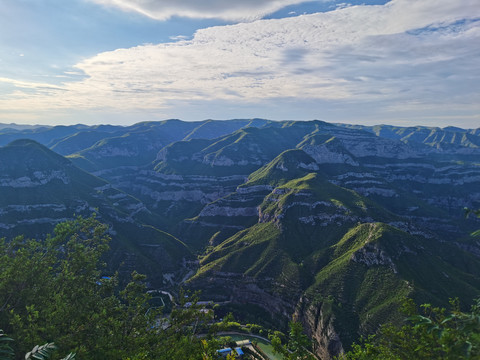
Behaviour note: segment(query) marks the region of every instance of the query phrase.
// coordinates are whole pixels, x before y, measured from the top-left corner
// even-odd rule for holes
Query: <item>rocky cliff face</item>
[[[8,174],[3,174],[0,179],[0,186],[5,187],[20,188],[33,187],[46,184],[55,180],[59,180],[65,184],[68,184],[70,180],[66,173],[60,170],[47,170],[45,171],[36,171],[30,176],[23,176],[16,178],[9,177]]]
[[[330,304],[324,303],[313,303],[305,297],[301,297],[296,307],[293,317],[295,320],[301,322],[307,334],[312,340],[314,352],[322,359],[331,359],[332,357],[340,355],[344,353],[344,349],[339,335],[334,325],[334,316],[328,308]]]
[[[211,296],[210,299],[219,302],[230,302],[240,304],[245,304],[256,305],[266,310],[273,318],[278,317],[283,320],[291,315],[294,310],[294,306],[291,301],[287,301],[274,292],[265,290],[264,282],[269,282],[268,288],[274,289],[276,284],[272,282],[272,278],[257,278],[246,276],[241,276],[237,273],[223,272],[219,271],[214,273],[214,276],[206,278],[197,283]]]

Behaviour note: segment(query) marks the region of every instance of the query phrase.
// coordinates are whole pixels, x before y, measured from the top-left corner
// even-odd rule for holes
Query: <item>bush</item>
[[[457,299],[451,301],[451,309],[448,313],[445,308],[432,307],[428,304],[422,305],[422,314],[415,313],[413,301],[408,301],[403,307],[408,315],[405,325],[398,327],[391,325],[383,326],[376,336],[371,336],[360,344],[354,344],[351,351],[345,354],[341,359],[355,360],[378,359],[390,360],[409,359],[476,359],[480,358],[480,299],[476,300],[469,312],[463,312],[459,310],[459,303]]]

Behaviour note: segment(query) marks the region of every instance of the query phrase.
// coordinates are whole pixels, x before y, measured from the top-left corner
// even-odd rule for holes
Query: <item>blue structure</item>
[[[231,354],[234,350],[231,349],[233,348],[223,348],[225,349],[217,350],[217,352],[218,354],[223,356],[226,357],[226,356]],[[236,347],[235,350],[238,356],[242,357],[244,354],[244,353],[240,347]]]
[[[232,349],[230,348],[223,348],[225,349],[217,350],[217,351],[219,354],[224,356],[229,355],[232,351]]]

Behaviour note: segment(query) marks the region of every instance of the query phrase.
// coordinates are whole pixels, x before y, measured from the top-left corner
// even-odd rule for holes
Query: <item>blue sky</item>
[[[245,118],[260,117],[277,120],[288,119],[312,119],[359,124],[379,124],[480,127],[480,7],[477,0],[375,0],[344,2],[329,0],[305,1],[297,0],[68,0],[1,0],[0,8],[0,122],[39,124],[105,123],[130,124],[140,121],[176,118],[187,120]]]

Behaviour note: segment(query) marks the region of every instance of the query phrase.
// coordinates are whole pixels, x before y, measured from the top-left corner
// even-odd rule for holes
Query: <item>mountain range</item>
[[[444,303],[456,295],[467,303],[480,294],[480,243],[468,234],[480,227],[477,219],[464,217],[464,208],[480,209],[480,129],[345,125],[314,121],[272,121],[260,119],[240,120],[185,122],[178,120],[139,123],[128,127],[107,125],[95,126],[82,125],[47,127],[0,126],[0,236],[12,237],[21,234],[40,237],[51,231],[56,223],[79,215],[88,216],[93,213],[110,226],[112,249],[107,260],[110,269],[128,272],[135,268],[146,273],[153,288],[166,288],[180,284],[193,289],[201,289],[203,298],[217,302],[245,317],[255,313],[265,323],[282,328],[292,316],[302,322],[309,336],[315,340],[315,351],[324,359],[340,353],[361,336],[372,333],[385,321],[398,321],[398,308],[406,296],[418,302]]]

